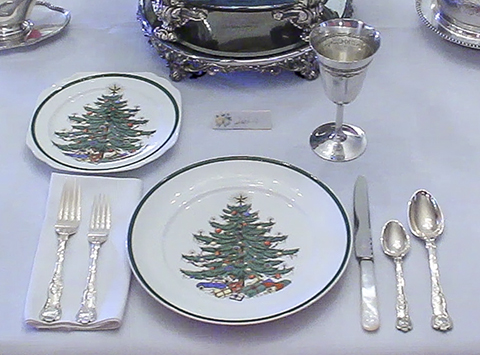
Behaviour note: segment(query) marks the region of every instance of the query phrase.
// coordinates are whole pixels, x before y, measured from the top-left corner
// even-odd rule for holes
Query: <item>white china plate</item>
[[[162,180],[149,191],[138,205],[131,221],[127,244],[130,265],[138,281],[153,298],[168,308],[185,316],[208,323],[235,325],[262,323],[281,318],[305,308],[326,294],[342,275],[349,259],[352,242],[347,214],[336,196],[326,185],[308,173],[289,164],[263,157],[220,157],[185,167]],[[273,259],[280,260],[276,270],[294,269],[284,274],[271,270],[273,262],[262,260],[261,253],[274,252]],[[268,231],[258,232],[258,222],[273,222]],[[186,276],[181,270],[201,272],[196,279]],[[270,236],[287,236],[282,242],[269,241]],[[199,259],[189,263],[185,256]],[[193,235],[201,235],[203,239],[196,239]],[[287,251],[295,253],[289,256]],[[260,271],[255,273],[252,268]]]
[[[41,42],[62,32],[69,23],[71,19],[70,12],[58,6],[53,5],[45,1],[37,1],[32,11],[31,17],[27,22],[31,26],[31,30],[24,39],[11,41],[6,39],[0,42],[0,51],[16,48],[30,46]]]
[[[64,171],[98,173],[125,171],[135,169],[158,158],[174,145],[178,137],[181,120],[181,102],[180,93],[167,80],[148,73],[82,73],[75,76],[47,90],[39,97],[27,137],[27,144],[36,157],[53,167]],[[58,136],[58,132],[69,132],[67,137]],[[106,118],[100,128],[98,118]],[[72,115],[77,120],[84,118],[80,123],[71,120]],[[115,102],[114,95],[120,95]],[[112,112],[112,120],[107,112]],[[107,137],[104,132],[112,132]],[[123,122],[122,114],[127,115]],[[139,120],[145,120],[140,125]]]
[[[437,0],[416,0],[416,10],[421,19],[424,24],[442,38],[456,44],[475,49],[480,49],[480,31],[474,31],[471,29],[461,27],[457,24],[453,23],[441,15],[438,5]]]

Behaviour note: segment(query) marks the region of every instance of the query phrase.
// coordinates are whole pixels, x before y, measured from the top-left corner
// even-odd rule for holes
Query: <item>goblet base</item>
[[[367,143],[365,133],[361,128],[347,124],[342,125],[340,132],[336,132],[335,124],[333,121],[320,126],[313,131],[310,137],[310,146],[315,153],[322,158],[329,161],[340,162],[350,161],[357,158],[364,153]]]

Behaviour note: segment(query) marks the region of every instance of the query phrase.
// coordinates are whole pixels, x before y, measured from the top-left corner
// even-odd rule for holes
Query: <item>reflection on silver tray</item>
[[[69,11],[44,1],[37,1],[32,13],[31,18],[26,23],[27,30],[24,38],[12,40],[0,40],[0,51],[14,48],[30,46],[36,44],[61,32],[69,24],[71,17]]]
[[[201,4],[206,10],[193,8],[194,13],[183,22],[166,24],[160,20],[159,0],[139,0],[138,18],[150,43],[168,63],[171,80],[179,81],[190,75],[194,77],[206,74],[226,73],[238,71],[255,71],[276,74],[284,70],[294,72],[307,79],[315,79],[318,75],[318,67],[314,55],[304,38],[312,25],[328,18],[352,16],[353,11],[350,0],[330,0],[330,2],[342,4],[338,12],[323,6],[321,14],[304,13],[311,10],[304,8],[300,1],[284,0],[239,0],[228,2],[229,10],[222,11],[226,6],[223,0],[204,1],[200,0],[189,0],[188,6]],[[240,6],[253,1],[258,5],[248,8]],[[300,23],[300,17],[304,22]]]
[[[467,47],[476,49],[480,49],[480,29],[476,30],[473,27],[469,29],[469,28],[462,27],[457,24],[453,23],[440,13],[437,0],[416,0],[416,9],[418,14],[425,25],[445,40]]]

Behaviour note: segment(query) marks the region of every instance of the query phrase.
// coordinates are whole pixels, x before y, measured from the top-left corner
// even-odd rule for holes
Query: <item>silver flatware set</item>
[[[424,242],[427,251],[431,280],[432,327],[436,330],[445,331],[452,329],[452,320],[447,311],[446,300],[441,286],[435,241],[444,231],[444,217],[439,205],[433,196],[427,190],[417,190],[408,202],[408,223],[411,234]],[[367,181],[364,176],[359,176],[355,184],[354,193],[354,244],[355,254],[360,266],[361,304],[361,325],[367,331],[376,331],[380,326],[374,266]],[[54,230],[57,236],[57,250],[53,274],[48,286],[47,299],[38,317],[45,322],[50,323],[60,320],[62,316],[61,299],[64,287],[63,274],[65,255],[68,240],[78,232],[82,216],[81,189],[76,179],[67,179],[62,190]],[[94,322],[97,318],[96,300],[97,288],[96,284],[97,264],[100,249],[108,239],[111,226],[111,208],[106,195],[100,194],[95,197],[93,202],[87,239],[90,248],[86,284],[80,299],[76,320],[80,324],[88,324]],[[394,261],[397,294],[396,299],[396,329],[408,333],[412,328],[404,282],[403,261],[411,247],[410,236],[399,220],[390,220],[383,226],[380,241],[383,252]]]
[[[433,313],[431,322],[433,329],[440,331],[447,331],[452,329],[453,325],[452,320],[447,311],[446,299],[441,286],[439,270],[436,253],[435,239],[442,234],[444,229],[444,219],[442,211],[437,201],[428,191],[422,189],[415,192],[408,202],[408,223],[411,234],[424,241],[428,254],[428,262],[431,279],[431,304]],[[354,235],[356,256],[360,263],[361,281],[361,299],[362,327],[368,331],[376,331],[380,326],[373,265],[373,252],[371,244],[371,233],[366,179],[360,175],[355,183],[354,196]],[[403,260],[411,248],[410,237],[403,225],[397,220],[389,220],[383,227],[380,239],[383,252],[393,260],[395,267],[396,287],[397,291],[396,302],[396,328],[406,333],[412,329],[412,324],[409,313],[409,308],[405,290],[405,280],[403,270]]]
[[[453,328],[452,318],[448,315],[446,300],[440,282],[439,270],[436,253],[436,240],[444,231],[444,217],[439,205],[433,196],[427,191],[422,189],[415,192],[408,202],[408,223],[411,234],[424,242],[427,251],[431,280],[432,327],[439,331],[447,331]],[[355,254],[360,266],[361,306],[361,325],[367,331],[376,331],[380,326],[374,266],[367,181],[364,176],[359,176],[355,184],[354,193],[354,244]],[[42,321],[52,323],[62,318],[61,299],[64,287],[63,274],[65,255],[68,240],[78,232],[82,216],[81,189],[76,179],[67,179],[62,190],[54,230],[57,236],[57,250],[53,274],[48,285],[47,298],[39,316]],[[96,296],[97,292],[96,279],[98,258],[101,247],[108,239],[111,226],[111,208],[106,195],[100,194],[95,197],[93,202],[87,239],[90,248],[86,284],[80,299],[76,320],[80,324],[88,324],[94,322],[97,318]],[[409,234],[399,220],[390,220],[383,226],[380,241],[383,252],[394,261],[397,294],[396,299],[396,329],[408,333],[412,328],[404,282],[403,261],[411,247]]]
[[[58,242],[54,272],[48,287],[47,299],[39,315],[40,319],[49,323],[61,320],[62,314],[61,299],[64,287],[63,276],[63,267],[68,239],[77,233],[80,225],[82,213],[81,208],[81,188],[75,179],[69,179],[64,184],[60,200],[57,220],[54,227]],[[95,197],[92,208],[89,231],[87,235],[87,241],[90,246],[90,250],[87,281],[81,300],[80,307],[76,317],[77,323],[87,324],[95,321],[97,317],[96,306],[96,284],[97,260],[101,245],[107,241],[111,225],[111,211],[107,197],[102,194]]]

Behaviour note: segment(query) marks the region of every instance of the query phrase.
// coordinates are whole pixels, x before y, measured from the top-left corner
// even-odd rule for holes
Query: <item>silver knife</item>
[[[354,239],[355,253],[360,265],[361,281],[361,319],[362,327],[368,331],[374,331],[379,328],[380,322],[378,309],[374,268],[371,230],[367,182],[364,176],[359,176],[356,181],[354,191]]]

